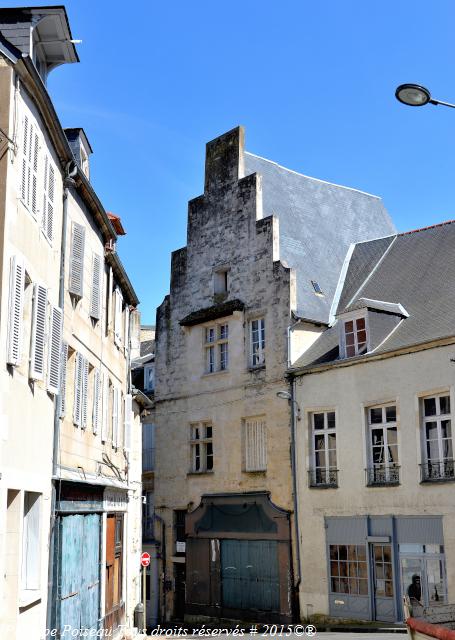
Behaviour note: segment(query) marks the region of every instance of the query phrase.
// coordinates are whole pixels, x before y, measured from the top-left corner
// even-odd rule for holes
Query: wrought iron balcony
[[[378,464],[365,469],[366,477],[366,486],[397,486],[400,482],[400,467],[395,464],[388,465],[382,464]]]
[[[315,468],[308,471],[309,481],[309,488],[338,488],[338,469],[320,468]]]
[[[430,482],[451,481],[455,481],[455,461],[452,459],[448,459],[444,460],[432,460],[420,465],[421,473],[421,482]]]

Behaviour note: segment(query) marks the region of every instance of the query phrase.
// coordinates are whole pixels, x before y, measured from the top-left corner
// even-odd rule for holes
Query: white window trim
[[[367,456],[368,466],[370,469],[383,467],[385,471],[385,481],[389,482],[393,480],[393,469],[399,469],[401,456],[400,455],[399,430],[399,424],[398,405],[396,401],[372,405],[366,407],[367,441]],[[397,429],[397,440],[396,444],[397,450],[397,462],[392,462],[388,460],[382,463],[374,463],[373,458],[372,429],[382,429],[384,433],[384,449],[387,450],[388,444],[388,437],[387,430],[394,427]],[[371,423],[370,411],[373,409],[382,409],[382,419],[381,423]],[[396,417],[395,421],[386,422],[386,409],[389,407],[395,407]]]
[[[310,473],[312,474],[311,483],[312,486],[320,486],[338,484],[337,477],[335,483],[331,481],[330,474],[331,471],[338,472],[338,458],[337,435],[338,415],[336,409],[326,408],[324,409],[314,409],[309,413],[310,429]],[[326,462],[325,467],[316,467],[315,435],[324,435],[324,449]],[[328,455],[329,450],[328,443],[328,435],[335,434],[335,453],[337,462],[337,466],[334,468],[330,466]],[[315,414],[324,414],[324,429],[315,429],[314,419]],[[335,416],[335,427],[328,429],[328,414],[332,412]],[[317,482],[317,469],[324,470],[325,476],[325,481]]]
[[[369,312],[364,308],[357,311],[351,312],[338,317],[339,327],[339,332],[340,354],[341,358],[347,359],[346,351],[345,332],[345,323],[351,321],[357,320],[361,318],[365,318],[366,342],[366,352],[360,355],[365,355],[370,352],[371,347],[370,342]],[[355,349],[356,352],[354,356],[349,356],[350,359],[351,357],[358,357],[357,335],[354,331]]]
[[[266,327],[265,316],[254,317],[248,320],[249,343],[249,368],[253,369],[265,367],[266,363],[266,350],[267,346]],[[253,359],[254,355],[253,350],[253,322],[263,323],[264,327],[264,345],[263,347],[260,340],[259,344],[259,348],[257,353],[259,356],[259,362],[253,365]],[[261,329],[259,326],[259,331],[261,334]]]
[[[444,459],[442,446],[441,427],[441,420],[450,420],[451,424],[452,458],[447,458],[448,461],[455,461],[454,449],[454,441],[453,428],[454,426],[453,411],[454,404],[453,393],[449,390],[436,393],[432,393],[428,395],[424,395],[420,396],[420,428],[421,434],[422,458],[422,462],[427,466],[429,461],[427,451],[427,442],[425,426],[426,422],[437,422],[439,462],[442,463]],[[441,397],[449,397],[450,405],[451,410],[449,414],[438,414],[434,416],[424,416],[424,401],[433,398],[439,398]]]

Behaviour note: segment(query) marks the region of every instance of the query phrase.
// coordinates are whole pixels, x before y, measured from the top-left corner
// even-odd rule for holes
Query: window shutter
[[[56,395],[60,393],[60,368],[62,344],[63,324],[63,311],[58,307],[51,305],[50,316],[49,342],[48,351],[48,383],[47,385],[48,391]]]
[[[101,258],[98,254],[93,254],[92,271],[92,284],[91,295],[90,316],[98,320],[100,319],[101,295]]]
[[[59,416],[64,418],[66,410],[66,388],[67,370],[68,348],[68,344],[64,342],[62,343],[61,356],[60,374],[61,378],[60,383],[59,406]]]
[[[119,289],[116,287],[114,291],[114,341],[117,346],[120,346],[121,340],[121,325],[122,303],[122,295]]]
[[[46,336],[47,293],[47,288],[35,283],[34,288],[32,318],[31,341],[30,369],[29,378],[36,380],[42,380],[44,377],[44,355]]]
[[[82,358],[82,394],[81,427],[85,429],[87,425],[88,401],[88,374],[89,364],[87,358]]]
[[[246,467],[246,471],[259,471],[266,470],[267,464],[266,430],[266,422],[259,420],[247,420],[245,423]]]
[[[76,353],[75,365],[74,388],[74,397],[73,418],[74,425],[81,426],[82,404],[82,366],[83,368],[82,356],[78,353]]]
[[[124,412],[124,450],[130,450],[131,446],[131,436],[132,420],[133,416],[132,411],[132,395],[128,393],[125,397]]]
[[[28,144],[29,140],[28,136],[29,126],[29,121],[27,116],[25,116],[23,126],[23,139],[22,160],[21,183],[21,199],[27,204],[27,196],[28,190],[27,186],[28,182],[27,178],[28,174]]]
[[[93,432],[96,436],[97,432],[98,434],[101,403],[100,401],[101,381],[101,377],[100,370],[96,369],[94,373],[93,394],[93,407],[92,422]]]
[[[53,237],[54,215],[54,203],[55,181],[55,172],[50,159],[46,154],[44,161],[44,178],[43,201],[42,224],[42,229],[47,239],[52,243]]]
[[[80,224],[73,222],[71,250],[70,267],[70,271],[69,292],[79,297],[82,297],[83,291],[83,266],[84,256],[85,234],[85,228]]]
[[[103,373],[102,386],[103,391],[102,394],[102,415],[101,434],[101,438],[102,442],[106,442],[108,440],[109,426],[109,378],[106,372]]]
[[[30,154],[31,176],[31,208],[33,215],[37,216],[38,206],[37,207],[38,200],[38,165],[39,143],[38,135],[32,126],[30,134],[30,141],[31,145]]]
[[[125,309],[125,316],[124,337],[124,343],[125,353],[128,354],[130,344],[129,346],[130,322],[130,311],[129,306],[130,305],[126,304]]]
[[[11,260],[10,285],[9,311],[8,322],[8,338],[7,363],[14,365],[19,365],[21,361],[22,349],[23,319],[24,290],[25,278],[25,268],[22,259],[15,256]]]
[[[113,397],[112,420],[112,444],[113,448],[118,448],[118,439],[119,435],[118,431],[119,405],[119,390],[115,387],[113,387]]]

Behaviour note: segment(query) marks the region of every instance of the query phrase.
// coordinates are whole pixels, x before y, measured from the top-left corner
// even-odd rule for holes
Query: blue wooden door
[[[85,630],[98,629],[99,623],[100,589],[100,526],[101,522],[99,514],[75,514],[61,517],[59,532],[59,585],[57,603],[57,616],[58,624],[62,638],[78,638],[80,629],[83,637],[87,637]]]
[[[221,540],[221,564],[222,598],[223,606],[236,609],[271,611],[279,611],[279,579],[277,549],[277,541],[263,540]]]

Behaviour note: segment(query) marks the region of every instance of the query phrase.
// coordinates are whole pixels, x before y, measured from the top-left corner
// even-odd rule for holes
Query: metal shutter
[[[23,321],[24,288],[25,280],[25,268],[22,259],[15,256],[11,260],[10,283],[9,311],[8,320],[8,336],[7,363],[14,365],[19,365],[21,361],[22,349]]]
[[[98,320],[100,319],[101,295],[101,266],[102,262],[100,256],[96,254],[93,254],[92,269],[92,287],[91,291],[90,314],[91,317]]]
[[[69,292],[79,297],[82,297],[83,291],[83,265],[84,257],[85,235],[85,228],[80,224],[73,222],[71,248],[70,269]]]
[[[49,392],[57,395],[60,391],[60,368],[62,344],[63,324],[63,311],[58,307],[51,305],[50,314],[49,346],[48,349],[48,382],[47,387]]]

